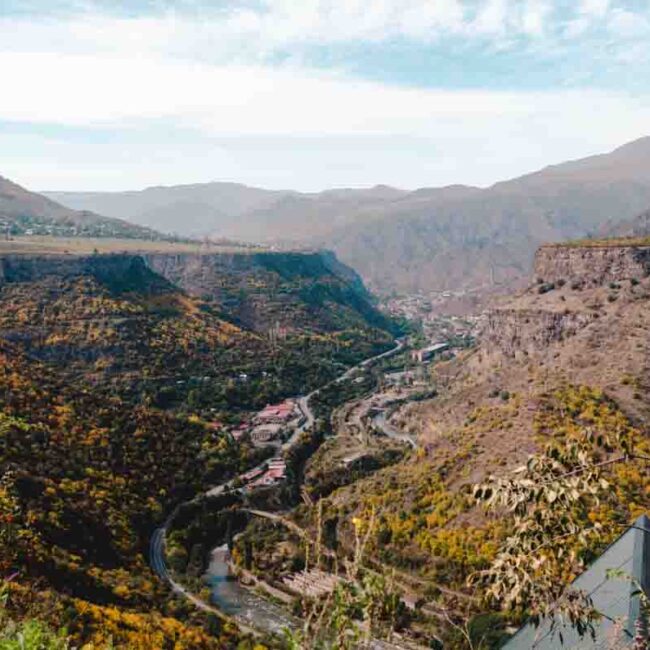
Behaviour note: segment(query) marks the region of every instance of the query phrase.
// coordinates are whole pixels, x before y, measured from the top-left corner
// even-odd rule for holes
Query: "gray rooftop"
[[[640,598],[631,594],[641,585],[646,593],[650,593],[650,520],[644,514],[604,552],[587,570],[572,583],[572,587],[583,591],[590,595],[595,609],[605,616],[596,624],[596,641],[589,635],[581,638],[573,628],[558,621],[553,631],[550,621],[544,622],[537,628],[530,624],[524,626],[503,647],[509,650],[556,650],[567,648],[579,650],[609,648],[614,641],[631,646],[636,622],[639,616]],[[607,577],[609,570],[620,570],[625,577]],[[623,628],[622,633],[613,621],[619,621]]]

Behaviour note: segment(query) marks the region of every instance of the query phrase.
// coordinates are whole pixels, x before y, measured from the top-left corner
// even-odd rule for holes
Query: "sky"
[[[551,164],[606,151],[650,133],[650,0],[144,0],[4,0],[0,6],[0,174],[34,190],[128,190],[149,186],[214,181],[235,181],[263,187],[313,191],[334,187],[358,187],[387,184],[407,189],[461,183],[483,186]]]

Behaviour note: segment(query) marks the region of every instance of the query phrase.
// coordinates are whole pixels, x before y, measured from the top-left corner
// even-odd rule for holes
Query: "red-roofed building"
[[[288,422],[297,415],[295,403],[289,400],[276,405],[268,405],[254,417],[254,421],[261,423],[273,423],[284,424]]]

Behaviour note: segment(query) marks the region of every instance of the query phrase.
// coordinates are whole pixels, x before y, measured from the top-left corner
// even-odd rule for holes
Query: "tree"
[[[537,626],[544,620],[550,620],[552,629],[557,619],[566,620],[582,635],[595,633],[594,624],[601,616],[587,595],[565,585],[565,576],[580,574],[594,550],[606,540],[611,531],[606,531],[602,523],[594,519],[593,514],[602,503],[612,496],[611,483],[605,476],[618,464],[650,460],[645,456],[633,453],[629,434],[618,432],[613,439],[586,429],[579,437],[570,437],[562,444],[553,442],[506,478],[491,477],[483,484],[475,486],[474,496],[492,510],[501,514],[505,511],[513,515],[512,531],[489,568],[470,576],[470,583],[486,586],[486,600],[517,616],[528,614],[530,622]]]

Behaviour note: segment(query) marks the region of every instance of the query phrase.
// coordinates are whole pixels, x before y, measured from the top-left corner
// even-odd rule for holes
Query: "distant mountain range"
[[[158,235],[151,230],[117,218],[107,218],[86,210],[79,210],[64,206],[40,194],[29,191],[5,178],[0,176],[0,235],[11,234],[15,235],[28,234],[48,234],[62,236],[100,236],[142,238],[149,238]]]
[[[288,191],[271,191],[230,183],[216,183],[150,188],[136,192],[104,193],[48,192],[47,196],[76,210],[89,210],[166,232],[197,236],[206,235],[281,245],[321,246],[333,249],[343,261],[357,269],[372,288],[385,292],[484,288],[510,283],[528,276],[535,248],[541,243],[589,236],[601,232],[606,224],[632,219],[650,206],[650,137],[643,138],[605,154],[561,164],[486,188],[469,187],[461,185],[405,191],[381,185],[370,189],[340,189],[311,194]]]
[[[602,230],[602,234],[606,237],[646,237],[650,236],[650,210],[648,210],[630,219],[626,219],[618,221],[613,220],[606,223]]]

